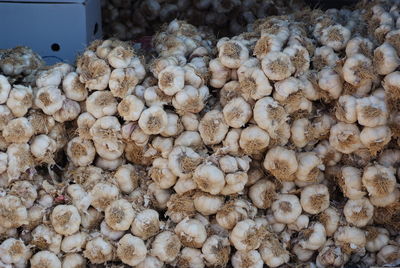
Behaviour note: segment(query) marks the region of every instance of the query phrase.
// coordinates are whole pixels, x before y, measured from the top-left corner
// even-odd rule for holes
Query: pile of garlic
[[[400,91],[400,8],[388,0],[371,4],[361,3],[355,10],[310,10],[260,20],[249,26],[252,30],[230,38],[222,38],[215,42],[212,36],[187,23],[174,19],[153,37],[154,54],[141,56],[127,43],[116,40],[94,41],[77,60],[76,69],[66,63],[38,70],[33,88],[15,84],[9,76],[0,76],[0,99],[3,112],[0,160],[1,177],[0,212],[0,267],[82,267],[96,265],[115,267],[264,267],[339,267],[356,264],[365,267],[376,265],[397,265],[400,261],[399,217],[400,213],[399,168],[400,108],[397,103]]]
[[[23,83],[24,85],[28,84],[29,85],[34,84],[35,80],[36,71],[43,67],[44,63],[40,56],[34,52],[30,48],[24,47],[17,47],[10,49],[0,49],[0,72],[7,76],[11,83]]]
[[[258,19],[273,15],[290,13],[305,6],[301,1],[273,0],[264,1],[246,0],[203,0],[199,1],[185,0],[171,0],[167,1],[161,0],[128,1],[118,0],[106,0],[102,2],[102,8],[104,31],[106,36],[115,37],[125,40],[130,40],[145,35],[151,35],[159,30],[160,25],[167,23],[176,18],[186,21],[198,27],[204,27],[211,28],[216,35],[221,36],[229,36],[241,33],[250,25]]]

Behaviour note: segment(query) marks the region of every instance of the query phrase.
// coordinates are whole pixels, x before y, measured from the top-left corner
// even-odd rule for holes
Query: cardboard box
[[[20,45],[28,46],[41,55],[47,64],[53,64],[59,62],[65,62],[73,64],[78,54],[92,41],[102,37],[101,18],[101,5],[100,0],[46,0],[42,1],[32,0],[0,0],[0,48],[11,48]]]

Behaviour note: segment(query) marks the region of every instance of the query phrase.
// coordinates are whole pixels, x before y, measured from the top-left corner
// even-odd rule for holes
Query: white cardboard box
[[[41,55],[47,64],[53,64],[61,61],[73,64],[77,55],[82,52],[86,45],[94,40],[102,38],[101,21],[101,7],[100,0],[44,0],[40,1],[34,0],[0,0],[0,48],[10,48],[21,45],[28,46]]]

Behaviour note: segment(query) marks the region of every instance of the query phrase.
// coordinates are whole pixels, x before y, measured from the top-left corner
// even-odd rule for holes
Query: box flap
[[[4,2],[7,3],[13,2],[18,3],[34,3],[47,4],[45,3],[52,4],[60,4],[77,3],[82,4],[88,1],[86,0],[0,0],[0,3]]]

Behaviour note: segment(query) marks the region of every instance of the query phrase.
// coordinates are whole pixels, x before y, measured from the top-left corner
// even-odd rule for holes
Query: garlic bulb
[[[342,167],[341,172],[339,179],[339,186],[340,186],[342,190],[344,195],[348,198],[354,200],[361,198],[365,195],[365,192],[363,191],[362,190],[361,171],[355,167],[345,166],[346,167]]]
[[[323,211],[329,207],[329,193],[328,189],[325,185],[321,184],[314,184],[316,185],[312,185],[304,187],[301,192],[301,196],[300,200],[303,210],[311,214],[317,214]]]
[[[229,128],[225,121],[224,117],[222,113],[216,110],[213,110],[206,113],[200,121],[198,129],[203,140],[206,145],[211,145],[220,143],[224,138]]]
[[[373,206],[368,199],[364,198],[360,199],[354,200],[348,200],[345,206],[344,207],[343,212],[346,218],[346,221],[358,227],[362,227],[368,224],[368,223],[371,219],[373,215],[374,208]]]
[[[147,251],[146,247],[144,243],[141,239],[131,235],[129,234],[125,234],[118,242],[118,244],[116,252],[118,257],[120,258],[123,263],[133,266],[137,265],[145,259],[147,252]]]
[[[201,248],[203,244],[207,237],[207,233],[205,227],[199,220],[193,219],[185,219],[180,222],[179,222],[175,228],[175,232],[178,236],[181,242],[184,246],[195,248]]]
[[[113,256],[114,252],[114,248],[113,248],[112,244],[100,237],[97,237],[87,242],[84,253],[84,257],[89,259],[90,263],[98,264],[106,262],[111,260]]]
[[[29,248],[25,245],[23,241],[15,239],[16,238],[8,238],[1,243],[0,248],[1,253],[0,254],[0,260],[6,264],[8,264],[23,265],[27,263],[28,259],[30,258],[32,254]]]
[[[394,176],[394,172],[392,168],[388,168],[380,165],[370,166],[365,168],[362,178],[363,185],[367,190],[370,195],[379,197],[381,196],[385,196],[389,194],[394,191],[395,185],[396,180]]]
[[[302,207],[299,200],[296,195],[284,194],[280,194],[272,204],[271,209],[272,207],[273,214],[277,221],[281,223],[289,224],[294,222],[300,215],[302,211]]]
[[[266,264],[270,267],[277,267],[283,264],[288,262],[290,258],[289,253],[283,245],[279,240],[274,234],[267,234],[266,238],[263,241],[259,250],[261,256],[265,264]]]
[[[164,231],[157,235],[154,240],[151,246],[151,254],[159,259],[164,262],[170,263],[176,259],[180,251],[181,245],[181,243],[177,235],[169,231]]]
[[[265,157],[264,163],[264,168],[277,178],[284,181],[293,181],[295,173],[298,167],[298,164],[295,152],[287,149],[283,147],[278,146],[270,149],[267,153]]]
[[[291,61],[289,56],[283,52],[271,51],[265,55],[261,62],[262,69],[267,77],[271,80],[282,80],[289,77],[293,73],[295,72],[295,68]]]
[[[389,234],[387,230],[383,228],[375,227],[368,227],[366,231],[366,237],[367,241],[365,247],[367,251],[372,252],[377,252],[380,250],[389,243]]]
[[[193,179],[196,183],[199,189],[203,191],[214,195],[220,193],[225,185],[225,178],[224,174],[220,169],[213,165],[209,164],[202,164],[196,168],[193,174]]]
[[[79,232],[72,235],[64,237],[64,238],[61,243],[61,250],[66,253],[70,253],[82,251],[82,249],[84,246],[88,237],[86,233],[82,232]]]
[[[341,246],[343,251],[347,254],[360,251],[364,249],[366,242],[366,237],[363,231],[362,230],[355,227],[345,226],[341,226],[337,231],[334,236],[335,242],[335,244]]]
[[[161,224],[159,220],[159,215],[157,211],[150,209],[145,209],[137,214],[134,219],[131,226],[131,232],[135,235],[144,240],[146,240],[151,237],[153,236],[160,230]]]
[[[203,256],[205,261],[206,265],[211,266],[224,266],[228,263],[231,250],[230,244],[228,238],[216,235],[210,235],[204,243],[202,249]]]
[[[56,232],[63,235],[70,235],[78,231],[81,222],[81,218],[78,211],[76,207],[71,205],[57,205],[53,210],[51,217],[52,224]]]
[[[260,179],[254,184],[250,187],[249,192],[249,196],[252,201],[257,208],[266,209],[270,207],[277,193],[276,190],[276,185],[272,182],[268,180],[264,179]]]
[[[134,218],[134,211],[131,204],[127,200],[123,199],[119,199],[114,201],[110,203],[105,210],[105,221],[113,230],[118,231],[124,231],[129,229]]]
[[[264,264],[260,254],[257,250],[252,250],[250,251],[236,251],[234,255],[232,256],[231,261],[233,267],[236,268],[244,267],[255,268],[262,268]]]
[[[265,226],[263,222],[259,222],[247,219],[237,223],[230,233],[230,240],[235,248],[238,250],[244,250],[248,251],[250,250],[254,250],[260,247],[262,241],[267,231]]]
[[[41,267],[48,268],[52,267],[57,268],[61,268],[61,262],[57,256],[53,253],[48,251],[40,251],[35,254],[35,256],[34,254],[30,260],[30,267],[37,268]]]

